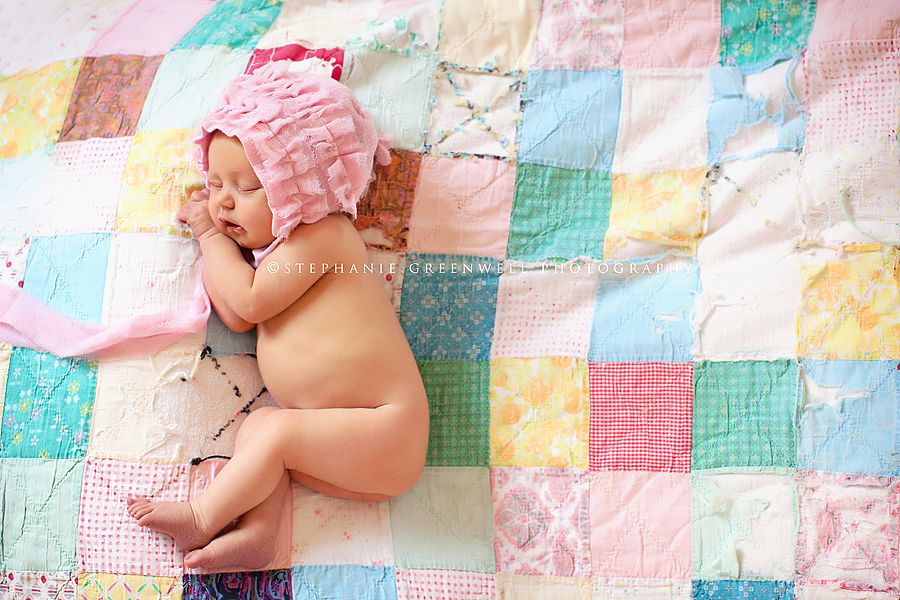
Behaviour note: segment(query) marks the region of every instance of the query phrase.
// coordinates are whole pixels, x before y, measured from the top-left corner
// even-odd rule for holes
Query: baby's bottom
[[[282,504],[289,487],[289,477],[316,491],[337,497],[368,501],[381,500],[403,493],[416,482],[424,465],[428,428],[427,410],[400,404],[388,404],[374,409],[294,409],[262,408],[250,414],[239,431],[234,455],[201,496],[182,506],[140,501],[130,503],[129,511],[141,524],[172,535],[179,546],[186,550],[204,548],[185,557],[185,566],[225,566],[234,564],[250,568],[250,562],[263,563],[263,556],[274,550],[274,537]],[[236,529],[213,540],[216,535],[239,516],[241,521]],[[246,548],[257,546],[263,551],[247,557]]]

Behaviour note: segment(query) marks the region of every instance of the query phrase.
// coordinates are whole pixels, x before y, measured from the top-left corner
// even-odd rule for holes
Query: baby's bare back
[[[281,408],[373,408],[390,404],[412,408],[418,413],[425,405],[425,394],[415,360],[386,293],[368,260],[364,245],[355,230],[335,246],[329,272],[323,275],[298,299],[281,313],[258,325],[257,359],[265,385]],[[321,272],[322,265],[281,263],[283,277],[297,276],[314,268]],[[347,228],[353,225],[343,219]]]

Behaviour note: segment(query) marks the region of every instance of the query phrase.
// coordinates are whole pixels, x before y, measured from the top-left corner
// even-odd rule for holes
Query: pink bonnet
[[[202,175],[207,178],[209,142],[216,130],[240,140],[251,164],[264,187],[273,216],[273,235],[278,239],[286,239],[298,224],[315,222],[334,212],[342,211],[356,217],[356,204],[373,178],[373,159],[384,165],[389,164],[390,135],[379,136],[370,114],[362,109],[350,89],[326,76],[290,71],[288,61],[271,62],[250,74],[237,77],[226,86],[219,103],[201,122],[192,139],[198,146],[197,162]]]

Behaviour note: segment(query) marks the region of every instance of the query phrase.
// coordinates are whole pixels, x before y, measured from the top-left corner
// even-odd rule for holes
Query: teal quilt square
[[[298,566],[292,568],[292,600],[323,600],[327,599],[380,600],[397,600],[397,589],[394,568],[378,566],[337,565],[335,566]]]
[[[270,28],[282,10],[282,2],[278,0],[225,0],[220,2],[183,37],[173,49],[189,49],[212,45],[216,45],[253,50],[259,40]]]
[[[420,569],[444,569],[483,572],[495,572],[490,474],[488,468],[462,467],[427,467],[416,485],[406,493],[390,500],[391,526],[393,537],[395,562],[398,567]]]
[[[777,361],[697,362],[694,369],[694,398],[692,470],[725,467],[796,467],[794,415],[796,410],[798,386],[798,363],[792,360]]]
[[[32,238],[24,278],[24,289],[59,311],[76,320],[101,322],[102,312],[110,245],[110,233],[88,233],[80,234]]]
[[[602,258],[605,234],[608,229],[612,194],[612,178],[609,172],[564,169],[520,162],[517,166],[514,201],[512,211],[507,252],[508,258],[530,262],[538,262],[546,260],[564,261],[580,257]]]
[[[354,47],[354,68],[345,83],[355,94],[363,108],[371,113],[378,131],[383,134],[390,134],[393,138],[392,147],[421,152],[424,148],[435,78],[437,71],[437,59],[433,56],[407,56],[393,52],[379,51],[364,47]]]
[[[518,159],[523,162],[576,170],[581,169],[609,171],[612,167],[621,109],[622,79],[621,71],[595,71],[550,70],[529,72],[523,97],[523,112]]]
[[[403,279],[400,312],[401,324],[415,357],[423,360],[460,359],[489,361],[495,316],[497,296],[502,265],[500,261],[483,257],[409,253]]]
[[[85,456],[96,389],[97,363],[84,359],[59,358],[50,354],[40,353],[27,348],[15,347],[11,354],[6,384],[2,426],[0,430],[0,456],[7,458],[71,458]]]
[[[0,501],[2,524],[0,528],[0,564],[9,571],[48,572],[72,571],[76,570],[76,532],[78,521],[83,465],[82,461],[71,459],[54,460],[14,459],[2,458],[0,462]]]
[[[490,414],[489,391],[490,363],[486,361],[441,360],[437,361],[419,361],[418,366],[427,393],[430,415],[430,433],[426,465],[431,466],[486,467],[489,463],[489,436]]]
[[[720,63],[726,66],[739,66],[748,70],[762,69],[772,65],[776,61],[800,54],[806,48],[808,37],[813,25],[816,0],[726,0],[722,0],[721,16]]]

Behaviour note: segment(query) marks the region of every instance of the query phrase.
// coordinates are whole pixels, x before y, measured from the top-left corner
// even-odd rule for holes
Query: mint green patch
[[[573,170],[520,162],[516,169],[515,195],[511,218],[507,257],[534,263],[546,260],[565,261],[584,256],[602,259],[604,237],[609,224],[612,184],[611,174],[601,171]]]
[[[0,506],[2,510],[2,526],[0,530],[0,562],[5,569],[13,571],[76,571],[76,532],[78,524],[83,467],[81,460],[0,459]]]
[[[800,54],[806,47],[809,34],[812,28],[817,0],[722,0],[721,16],[720,63],[726,66],[752,67],[756,69],[766,68],[781,59]]]
[[[490,421],[489,388],[490,363],[485,361],[449,360],[417,361],[427,395],[430,414],[430,437],[426,464],[433,466],[489,466],[489,427]]]
[[[798,384],[798,366],[796,361],[780,360],[776,361],[718,362],[697,362],[694,368],[694,396],[692,470],[738,466],[796,467],[794,415],[796,408]]]
[[[219,45],[234,48],[254,49],[260,39],[270,28],[282,10],[282,2],[270,0],[226,0],[217,3],[215,7],[183,37],[173,49],[189,49],[212,45]]]
[[[462,467],[446,468],[427,467],[412,490],[389,500],[396,567],[405,568],[463,570],[481,572],[495,572],[492,511],[489,469],[485,468]]]

